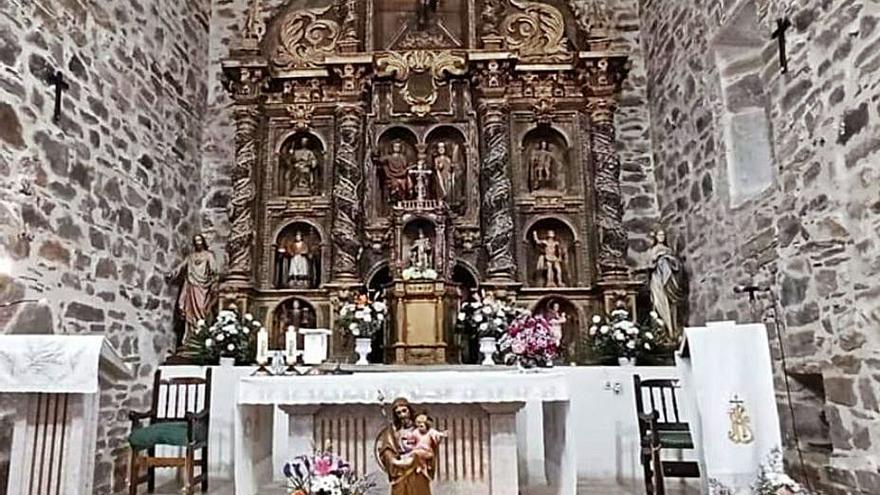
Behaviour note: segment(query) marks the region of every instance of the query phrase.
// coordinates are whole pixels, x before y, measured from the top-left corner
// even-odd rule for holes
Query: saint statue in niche
[[[457,178],[459,165],[459,145],[452,143],[441,142],[437,143],[433,164],[436,175],[439,192],[440,197],[445,200],[447,204],[454,205],[456,201]]]
[[[561,240],[557,238],[555,230],[547,230],[546,236],[543,240],[539,238],[538,233],[533,230],[533,239],[538,249],[539,254],[536,266],[537,272],[544,278],[544,287],[558,287],[565,286],[563,275],[563,269],[566,259],[566,250]]]
[[[180,281],[180,293],[178,299],[178,310],[185,319],[185,332],[178,343],[184,343],[193,336],[200,320],[208,320],[212,309],[216,301],[216,285],[218,280],[217,265],[213,253],[209,250],[204,236],[198,234],[193,237],[193,251],[165,277],[168,282],[176,280]]]
[[[530,191],[545,190],[559,190],[563,188],[562,179],[562,175],[563,171],[554,153],[552,143],[546,140],[540,142],[536,148],[532,150],[529,159]]]
[[[293,236],[293,241],[288,244],[287,251],[290,255],[290,267],[287,273],[287,282],[289,287],[294,288],[298,288],[309,287],[311,278],[311,250],[308,242],[304,239],[301,231],[297,231]]]
[[[306,196],[315,194],[317,181],[317,176],[319,161],[315,152],[309,148],[309,139],[303,136],[295,148],[288,150],[286,160],[286,172],[285,182],[287,186],[288,193],[293,196]]]
[[[433,428],[431,419],[426,413],[416,414],[412,405],[406,399],[398,398],[391,404],[391,424],[382,429],[376,440],[375,451],[381,468],[387,474],[391,486],[390,495],[431,495],[431,485],[436,471],[437,457],[440,443],[447,435]]]
[[[380,156],[378,160],[382,164],[386,190],[391,200],[396,201],[410,198],[412,185],[409,173],[409,166],[408,159],[404,151],[403,143],[399,140],[392,143],[390,153]]]
[[[424,230],[419,229],[418,236],[413,242],[409,250],[410,266],[420,271],[433,268],[433,247],[430,239],[425,235]]]
[[[679,319],[680,306],[685,297],[684,290],[683,269],[681,261],[667,244],[665,231],[657,230],[654,234],[655,241],[650,253],[653,264],[651,268],[649,284],[652,304],[655,310],[664,323],[667,334],[667,340],[671,343],[678,343],[681,337],[682,328]]]

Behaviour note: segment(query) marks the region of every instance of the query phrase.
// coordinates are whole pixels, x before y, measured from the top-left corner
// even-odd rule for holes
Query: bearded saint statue
[[[425,462],[412,462],[412,452],[408,452],[408,440],[419,434],[419,429],[416,424],[416,416],[414,408],[406,399],[398,398],[392,403],[391,410],[392,414],[391,423],[380,431],[375,444],[376,455],[382,470],[387,474],[391,487],[390,495],[431,495],[431,486],[436,470],[437,446],[433,446],[432,456],[421,456]]]

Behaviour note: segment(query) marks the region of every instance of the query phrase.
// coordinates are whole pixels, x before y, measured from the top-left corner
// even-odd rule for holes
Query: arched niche
[[[452,210],[458,213],[463,213],[466,203],[468,164],[467,142],[465,137],[459,129],[448,125],[440,125],[430,130],[426,138],[427,152],[427,161],[434,174],[432,197],[444,200]]]
[[[274,282],[275,288],[284,289],[311,289],[319,286],[322,279],[322,260],[321,256],[323,241],[320,231],[315,225],[305,221],[293,221],[284,227],[277,233],[275,243],[275,271]]]
[[[460,302],[464,302],[470,300],[473,293],[478,290],[480,284],[478,271],[470,264],[462,260],[456,260],[452,272],[452,282],[458,285],[459,297]]]
[[[325,145],[319,137],[309,132],[294,132],[284,138],[278,150],[278,174],[277,181],[278,187],[277,194],[281,196],[314,196],[322,194],[323,173],[325,156]]]
[[[317,313],[314,305],[306,299],[298,297],[291,297],[280,302],[275,308],[272,315],[272,325],[270,331],[270,347],[273,349],[284,349],[286,345],[285,339],[287,327],[293,326],[297,329],[306,328],[317,328]],[[302,336],[298,336],[298,348],[302,350],[303,346]]]
[[[384,216],[388,214],[390,205],[398,201],[411,198],[413,186],[409,170],[418,161],[418,139],[412,131],[404,127],[396,126],[387,129],[380,135],[377,144],[374,159],[378,185],[378,203],[382,209],[380,213]]]
[[[422,263],[428,263],[420,268],[422,269],[427,268],[437,269],[438,265],[438,255],[443,254],[438,252],[437,226],[429,219],[421,217],[417,217],[410,220],[405,224],[402,232],[403,236],[401,247],[402,251],[399,258],[403,263],[403,268],[414,267]],[[422,260],[418,259],[419,253],[418,243],[423,246],[427,246],[427,260]]]
[[[577,275],[578,273],[577,246],[579,242],[576,232],[568,222],[560,218],[554,217],[542,217],[529,224],[525,231],[525,238],[527,266],[526,270],[527,278],[527,285],[531,287],[570,287],[578,285]]]
[[[367,287],[370,293],[383,290],[393,282],[393,278],[388,261],[381,261],[373,266],[368,272],[365,278],[367,281]]]
[[[550,324],[559,326],[562,336],[558,361],[563,363],[576,362],[579,356],[580,329],[583,316],[578,306],[565,297],[557,295],[550,295],[539,300],[532,309],[532,314],[544,316]]]
[[[524,135],[522,142],[524,183],[529,191],[533,193],[566,193],[577,179],[571,166],[571,147],[567,138],[557,129],[548,125],[541,125],[531,130]]]

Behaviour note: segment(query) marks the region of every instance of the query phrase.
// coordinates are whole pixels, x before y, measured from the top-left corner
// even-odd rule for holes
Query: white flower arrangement
[[[506,332],[509,325],[518,317],[529,314],[527,310],[515,306],[506,302],[497,300],[490,294],[475,294],[473,300],[462,304],[457,317],[457,328],[459,332],[474,335],[480,338],[485,337],[499,338]]]
[[[196,348],[196,352],[207,360],[214,360],[218,357],[232,357],[242,363],[249,363],[254,358],[256,334],[263,326],[252,314],[246,313],[240,317],[238,311],[233,305],[228,308],[219,312],[214,322],[209,326],[205,320],[197,321],[197,328],[193,340],[189,345]]]
[[[656,335],[652,328],[646,328],[632,321],[627,310],[619,308],[612,311],[607,320],[601,316],[594,315],[591,321],[592,325],[589,329],[589,337],[592,347],[602,354],[617,357],[635,358],[643,354],[652,352],[656,345]]]
[[[375,292],[373,301],[367,295],[360,295],[352,302],[344,303],[339,310],[339,315],[336,320],[335,325],[339,330],[347,332],[356,338],[370,338],[375,334],[383,330],[387,316],[388,309],[381,293]]]
[[[761,465],[756,479],[749,487],[748,491],[755,495],[811,495],[811,492],[785,474],[783,456],[781,450],[777,447],[770,452],[765,462]],[[708,482],[711,495],[731,495],[742,491],[727,486],[714,478],[710,478]]]
[[[416,267],[409,267],[404,269],[402,273],[402,278],[407,281],[412,280],[436,280],[439,275],[437,271],[432,268],[428,268],[421,270]]]

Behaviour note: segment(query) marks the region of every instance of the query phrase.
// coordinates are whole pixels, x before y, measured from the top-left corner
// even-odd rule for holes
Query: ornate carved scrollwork
[[[595,31],[605,30],[611,26],[611,18],[606,0],[568,0],[568,4],[572,11],[575,15],[579,26],[586,34],[592,36]]]
[[[266,72],[264,68],[260,67],[236,67],[229,70],[225,70],[224,75],[221,81],[224,87],[232,96],[235,100],[240,102],[256,100],[259,96],[264,85]]]
[[[363,180],[363,172],[358,162],[358,147],[363,134],[364,118],[364,111],[361,104],[341,104],[336,110],[337,124],[337,145],[335,167],[335,181],[333,193],[335,214],[332,229],[333,242],[335,249],[334,253],[333,274],[335,280],[341,280],[357,278],[357,262],[362,246],[358,229],[361,218],[361,199],[359,194]]]
[[[273,64],[280,67],[297,69],[315,67],[317,62],[322,61],[326,55],[335,53],[342,30],[339,24],[335,20],[321,18],[334,6],[330,5],[323,8],[310,8],[290,12],[281,20],[271,57]]]
[[[569,58],[565,54],[567,46],[567,40],[565,34],[565,22],[562,14],[557,8],[543,3],[520,0],[510,0],[511,4],[518,10],[507,15],[502,24],[502,32],[509,49],[518,51],[521,57],[527,58],[540,56],[544,60],[561,60]]]
[[[379,56],[376,60],[376,74],[380,77],[392,77],[399,82],[402,87],[401,95],[410,106],[413,113],[419,116],[427,115],[431,111],[431,107],[437,98],[437,87],[444,84],[444,80],[447,75],[460,76],[467,74],[466,57],[447,51],[431,51],[417,50],[408,52],[390,52]]]
[[[250,280],[253,236],[254,229],[253,202],[256,194],[252,174],[257,162],[259,154],[257,139],[257,132],[259,124],[259,114],[256,108],[248,105],[235,107],[235,120],[236,124],[235,139],[236,148],[235,161],[232,173],[232,195],[229,206],[230,234],[227,244],[228,264],[228,279],[246,283]]]

